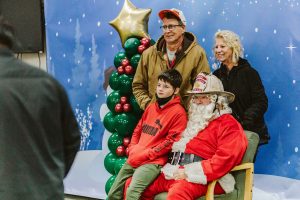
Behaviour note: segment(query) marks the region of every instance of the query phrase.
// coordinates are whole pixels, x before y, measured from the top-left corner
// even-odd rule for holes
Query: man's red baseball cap
[[[174,8],[171,9],[161,10],[158,15],[159,15],[160,19],[163,20],[161,19],[165,18],[165,14],[167,13],[171,13],[172,14],[177,18],[185,25],[186,25],[186,19],[182,11]]]

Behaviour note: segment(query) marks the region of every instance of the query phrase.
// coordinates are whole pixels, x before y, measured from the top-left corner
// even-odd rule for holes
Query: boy
[[[180,86],[182,82],[182,78],[180,74],[177,70],[171,69],[172,70],[167,70],[159,75],[156,90],[156,102],[149,105],[145,110],[142,117],[134,130],[129,148],[129,155],[127,161],[121,169],[115,180],[109,192],[108,197],[109,200],[118,200],[123,199],[123,191],[126,179],[132,176],[132,181],[126,192],[126,199],[130,200],[139,199],[145,188],[159,175],[161,167],[168,161],[168,154],[171,149],[173,143],[179,140],[181,132],[185,129],[187,122],[187,116],[184,108],[180,103],[180,97],[177,96]]]

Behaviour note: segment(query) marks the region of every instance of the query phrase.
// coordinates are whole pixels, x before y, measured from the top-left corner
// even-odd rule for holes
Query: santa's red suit
[[[176,143],[173,144],[172,152],[180,151],[186,154],[194,154],[195,157],[201,157],[203,160],[183,165],[187,179],[174,180],[173,173],[181,166],[168,163],[163,167],[162,172],[159,176],[147,189],[143,194],[143,199],[153,199],[155,195],[164,192],[168,192],[168,196],[167,199],[172,200],[186,200],[190,199],[193,200],[206,194],[207,188],[207,183],[220,178],[219,183],[216,188],[215,193],[231,192],[234,188],[235,181],[232,175],[228,173],[231,169],[240,163],[247,147],[248,142],[245,134],[240,124],[229,114],[224,114],[211,121],[198,132],[192,134],[188,131],[184,132],[181,139]],[[130,184],[128,180],[127,185]]]

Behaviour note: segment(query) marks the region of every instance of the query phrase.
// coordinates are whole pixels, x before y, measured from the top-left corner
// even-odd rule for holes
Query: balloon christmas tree
[[[117,18],[109,23],[119,32],[122,44],[125,50],[117,53],[114,58],[114,65],[117,69],[111,75],[109,79],[109,84],[113,91],[108,95],[106,103],[110,111],[105,116],[103,122],[105,127],[111,134],[108,140],[108,149],[111,151],[106,156],[104,160],[104,167],[112,176],[107,181],[105,187],[106,194],[108,193],[116,177],[116,176],[127,159],[128,153],[128,147],[131,135],[142,113],[142,111],[137,103],[135,98],[132,93],[132,81],[142,52],[155,42],[149,39],[147,32],[147,25],[151,9],[137,9],[129,0],[125,0],[123,7]]]

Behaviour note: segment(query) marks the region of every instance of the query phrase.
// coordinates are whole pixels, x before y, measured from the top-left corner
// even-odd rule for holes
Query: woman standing
[[[266,144],[270,138],[264,118],[264,114],[267,110],[268,104],[268,100],[260,77],[258,73],[250,64],[246,59],[243,59],[243,49],[238,35],[231,31],[225,30],[220,30],[215,35],[215,44],[213,49],[215,57],[220,63],[220,68],[212,73],[221,80],[224,86],[224,90],[235,94],[235,98],[234,102],[230,104],[233,112],[233,116],[240,122],[245,130],[249,130],[258,133],[260,137],[260,144]]]

